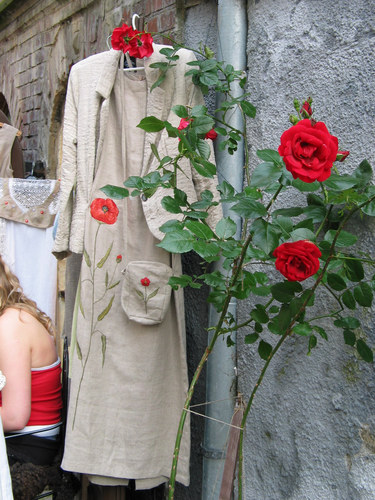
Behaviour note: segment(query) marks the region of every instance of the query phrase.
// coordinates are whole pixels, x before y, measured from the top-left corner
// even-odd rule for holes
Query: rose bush
[[[260,149],[256,153],[261,162],[251,169],[246,130],[236,129],[228,118],[237,109],[245,120],[254,118],[256,111],[247,94],[233,95],[233,84],[244,89],[247,81],[242,72],[216,59],[208,47],[197,50],[198,60],[188,63],[191,68],[186,74],[207,94],[210,88],[221,96],[221,103],[213,117],[203,105],[192,107],[177,105],[172,110],[181,119],[178,127],[152,116],[142,120],[138,127],[149,133],[166,129],[170,138],[178,143],[178,154],[161,158],[155,144],[151,146],[159,165],[157,169],[143,177],[132,177],[124,181],[124,187],[107,185],[101,189],[108,196],[119,198],[130,196],[150,197],[159,188],[169,188],[169,193],[162,201],[163,207],[172,214],[170,220],[160,228],[166,237],[157,245],[171,253],[195,251],[201,259],[204,271],[200,274],[173,276],[168,282],[174,288],[210,286],[208,302],[217,310],[219,320],[210,329],[210,340],[192,378],[178,429],[170,478],[169,499],[173,499],[181,439],[191,400],[202,369],[219,338],[224,337],[229,347],[234,344],[237,331],[244,330],[244,342],[255,347],[264,365],[246,403],[241,425],[238,476],[238,498],[242,499],[242,461],[243,431],[256,393],[273,358],[284,343],[294,335],[306,340],[306,351],[309,355],[319,343],[328,340],[328,332],[321,326],[323,317],[331,321],[334,334],[341,331],[345,343],[355,349],[357,355],[367,362],[373,362],[373,352],[364,340],[359,319],[354,316],[356,309],[370,307],[373,302],[375,286],[374,259],[354,249],[358,237],[345,228],[353,217],[375,216],[375,186],[371,185],[372,168],[365,159],[349,174],[339,174],[334,162],[346,160],[350,152],[338,149],[338,139],[330,134],[325,124],[313,118],[312,99],[295,100],[294,108],[299,116],[290,116],[291,126],[281,135],[278,150]],[[240,193],[225,178],[217,187],[222,205],[231,209],[213,228],[207,222],[208,211],[217,203],[212,192],[205,191],[197,202],[190,204],[176,182],[181,159],[188,159],[199,175],[212,178],[217,171],[205,138],[213,138],[218,137],[217,149],[233,154],[241,140],[245,142],[244,169],[247,183]],[[162,85],[168,70],[178,57],[179,44],[161,51],[167,61],[157,63],[161,74],[155,85]],[[239,324],[229,310],[232,299],[249,301],[248,318]],[[312,312],[315,299],[327,291],[335,305],[317,315]],[[279,204],[279,193],[288,193],[293,201],[290,207]],[[220,266],[212,270],[211,265],[220,259]],[[174,220],[176,213],[183,214],[183,220]],[[273,271],[275,267],[285,279]]]
[[[292,173],[293,177],[308,183],[313,182],[316,180],[320,182],[325,181],[331,174],[331,169],[338,153],[338,140],[328,132],[326,125],[322,122],[315,122],[309,119],[305,119],[300,121],[295,125],[284,132],[280,140],[280,144],[278,151],[283,160],[288,171]]]
[[[290,281],[302,281],[315,274],[319,268],[319,257],[321,257],[321,252],[317,246],[308,240],[303,240],[289,243],[287,242],[277,247],[273,252],[273,254],[276,258],[275,266],[278,271]]]

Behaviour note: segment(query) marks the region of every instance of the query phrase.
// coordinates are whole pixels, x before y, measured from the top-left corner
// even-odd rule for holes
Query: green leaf
[[[269,149],[266,149],[262,150],[257,150],[256,153],[258,157],[266,162],[270,162],[281,165],[282,166],[284,165],[282,159],[277,151]]]
[[[182,213],[182,210],[177,200],[170,196],[164,196],[161,202],[162,207],[169,212],[175,214]]]
[[[187,221],[185,225],[191,232],[200,238],[206,240],[210,240],[214,235],[213,231],[206,225],[200,222],[196,221]]]
[[[197,133],[195,134],[205,134],[211,130],[214,126],[214,119],[210,117],[205,115],[203,116],[199,116],[194,119],[191,124],[191,128]]]
[[[115,295],[113,295],[105,309],[98,315],[97,320],[100,321],[104,319],[104,318],[109,312],[112,306]]]
[[[340,175],[332,173],[331,175],[323,184],[328,188],[335,191],[343,191],[349,189],[354,186],[356,185],[357,181],[352,177],[348,175]]]
[[[373,293],[371,287],[365,282],[363,282],[356,286],[353,291],[355,300],[356,300],[358,304],[364,307],[370,307],[372,303],[373,297]]]
[[[371,349],[362,339],[358,339],[356,345],[357,351],[363,360],[369,363],[373,363],[373,353]]]
[[[262,340],[261,340],[258,347],[258,353],[261,358],[266,361],[269,357],[272,351],[272,346],[268,343]]]
[[[159,291],[159,287],[157,288],[150,293],[147,298],[148,301],[150,299],[157,295],[158,291]]]
[[[172,110],[178,117],[187,119],[189,115],[189,113],[186,107],[182,105],[176,105],[172,107]]]
[[[197,148],[199,152],[200,155],[206,160],[207,160],[210,158],[211,150],[208,142],[204,139],[199,139],[197,143]]]
[[[235,222],[229,217],[223,217],[217,224],[215,230],[217,236],[221,239],[227,239],[235,235],[235,234],[237,230],[237,226]]]
[[[182,223],[179,221],[174,219],[168,221],[161,226],[160,226],[159,230],[164,233],[165,233],[171,232],[177,230],[182,230],[183,228]]]
[[[77,356],[79,360],[82,360],[82,351],[78,341],[76,341],[76,346]]]
[[[353,258],[354,259],[345,259],[344,262],[344,267],[346,275],[350,281],[357,282],[361,281],[364,277],[364,269],[361,261]]]
[[[269,186],[273,182],[277,181],[281,177],[282,173],[279,167],[272,162],[263,162],[257,166],[254,170],[251,175],[251,186],[258,187]]]
[[[129,191],[125,188],[117,186],[111,185],[106,185],[103,187],[99,189],[107,196],[111,198],[118,199],[122,199],[129,196]]]
[[[256,109],[254,105],[249,102],[245,101],[240,101],[240,105],[245,115],[249,116],[251,118],[255,118],[256,114]]]
[[[346,290],[342,295],[341,300],[342,298],[342,301],[347,308],[351,310],[355,310],[356,308],[356,302],[352,293],[350,290]]]
[[[309,183],[303,182],[302,180],[298,179],[294,179],[292,182],[292,186],[299,190],[301,192],[312,192],[316,191],[320,189],[320,184],[316,181]]]
[[[301,215],[304,211],[305,210],[301,207],[289,207],[291,208],[279,209],[275,210],[272,215],[275,217],[277,216],[294,217]]]
[[[296,282],[285,281],[271,286],[272,297],[279,302],[285,303],[289,303],[293,299],[295,294],[302,292],[302,287],[300,283]]]
[[[146,131],[147,132],[157,132],[163,130],[165,127],[165,122],[153,116],[143,118],[140,123],[136,126]]]
[[[216,166],[213,164],[209,162],[204,160],[203,158],[200,158],[195,160],[191,160],[191,162],[193,166],[198,173],[204,177],[211,178],[216,174]]]
[[[267,313],[265,307],[260,304],[257,304],[255,308],[250,313],[250,317],[256,321],[264,324],[268,322],[269,318]]]
[[[357,236],[354,235],[346,231],[342,230],[341,231],[336,241],[336,246],[341,247],[346,247],[354,245],[357,241],[358,240]],[[324,240],[330,242],[328,243],[332,243],[337,232],[336,230],[328,230],[324,237]]]
[[[304,336],[308,336],[311,335],[313,329],[312,328],[309,323],[304,322],[296,325],[293,328],[293,332],[298,335]]]
[[[239,214],[241,217],[251,219],[264,216],[268,213],[267,212],[265,206],[261,203],[249,198],[245,197],[241,199],[231,207],[231,210]]]
[[[327,333],[326,332],[322,327],[315,325],[313,325],[313,330],[317,331],[318,333],[323,339],[327,341],[328,339]]]
[[[314,241],[315,239],[315,235],[310,229],[306,228],[298,228],[291,232],[290,235],[293,242],[295,242],[301,240],[305,240]]]
[[[338,327],[351,329],[355,329],[360,327],[360,323],[358,319],[354,317],[348,316],[350,317],[346,317],[340,318],[334,321],[334,325]]]
[[[153,142],[151,145],[151,149],[154,155],[158,160],[160,163],[160,159],[158,151],[156,146]]]
[[[195,239],[188,230],[177,230],[173,232],[167,233],[161,242],[156,245],[166,250],[171,253],[183,253],[188,252],[193,249],[193,244]]]
[[[274,319],[275,323],[276,321],[278,325],[278,334],[284,333],[286,331],[290,324],[292,319],[292,312],[290,307],[289,304],[282,304],[278,315]]]
[[[220,257],[220,248],[216,243],[199,240],[193,242],[193,250],[208,262],[218,261]]]
[[[308,350],[307,355],[309,355],[311,354],[311,350],[316,347],[317,343],[317,339],[315,335],[312,334],[309,338]]]
[[[113,241],[110,246],[107,250],[106,253],[98,263],[97,266],[97,268],[102,268],[104,264],[108,258],[112,249],[113,243]]]
[[[161,85],[165,79],[166,77],[166,72],[162,72],[159,76],[157,80],[155,81],[151,87],[150,92],[151,92],[157,87]],[[157,64],[156,62],[155,64]]]
[[[354,177],[357,181],[357,186],[358,188],[362,188],[366,186],[370,183],[373,173],[372,168],[368,161],[367,160],[363,160],[360,164],[358,168],[353,172],[352,177]]]
[[[180,287],[184,287],[189,286],[193,282],[193,278],[191,276],[187,275],[182,275],[180,276],[173,276],[169,278],[168,284],[175,290],[176,290]]]
[[[256,342],[258,340],[259,336],[257,333],[253,333],[251,334],[247,334],[244,339],[245,344],[252,344]]]
[[[346,283],[344,279],[339,275],[334,273],[328,273],[327,276],[327,282],[330,287],[334,290],[340,291],[345,289],[346,287]]]
[[[356,342],[356,337],[355,333],[351,330],[347,329],[346,328],[343,332],[345,344],[352,346],[354,346]]]
[[[275,227],[262,219],[259,219],[254,221],[251,227],[251,232],[253,235],[253,244],[268,254],[275,248],[276,248],[279,242],[279,230]]]

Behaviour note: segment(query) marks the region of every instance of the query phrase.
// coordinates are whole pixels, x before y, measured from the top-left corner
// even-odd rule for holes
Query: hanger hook
[[[138,18],[139,20],[140,16],[138,14],[134,13],[132,17],[132,26],[133,30],[136,30],[136,18]]]

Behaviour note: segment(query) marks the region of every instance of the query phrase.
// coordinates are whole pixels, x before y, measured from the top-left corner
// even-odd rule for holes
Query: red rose
[[[319,261],[319,257],[321,257],[321,252],[315,244],[307,240],[302,240],[289,243],[284,243],[274,250],[273,254],[276,258],[275,266],[278,271],[290,281],[302,281],[315,274],[318,270],[320,265]]]
[[[121,50],[125,53],[132,47],[137,45],[136,35],[136,31],[130,26],[124,24],[120,27],[114,29],[111,38],[111,42],[113,49],[117,50]]]
[[[302,106],[302,107],[300,111],[301,114],[306,117],[311,116],[313,112],[312,113],[312,109],[310,103],[306,100]]]
[[[333,163],[336,159],[338,148],[338,140],[328,132],[326,125],[322,122],[312,122],[308,118],[300,121],[282,134],[278,151],[283,158],[287,170],[291,172],[294,179],[297,178],[305,182],[310,183],[316,180],[323,181],[330,177]]]
[[[119,212],[118,208],[112,199],[107,199],[95,198],[91,204],[90,208],[90,212],[93,218],[101,222],[108,224],[113,224],[116,222]]]
[[[177,129],[181,131],[182,130],[188,127],[190,123],[193,120],[186,118],[181,118],[180,123]]]
[[[205,138],[205,139],[209,139],[214,140],[216,139],[218,134],[216,132],[214,129],[211,129],[210,131],[206,133]]]
[[[153,52],[153,46],[152,48],[153,39],[150,33],[142,32],[136,32],[136,43],[130,47],[129,51],[129,55],[136,58],[141,59],[145,57],[150,57]]]
[[[142,285],[146,287],[148,287],[150,284],[150,280],[146,277],[140,280]]]
[[[350,153],[350,151],[346,150],[344,151],[338,151],[336,160],[340,162],[342,162],[347,158]]]

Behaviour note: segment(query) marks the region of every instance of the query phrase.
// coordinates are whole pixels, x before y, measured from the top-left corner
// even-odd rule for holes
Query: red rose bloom
[[[273,253],[276,258],[275,267],[280,273],[290,281],[302,281],[316,273],[320,267],[319,259],[321,252],[315,244],[307,240],[301,240],[295,242],[285,243],[276,248]]]
[[[180,123],[177,129],[181,131],[182,130],[188,127],[190,123],[193,120],[185,118],[181,118]]]
[[[311,116],[313,112],[309,102],[306,100],[302,106],[300,113],[304,116]]]
[[[136,31],[130,26],[124,24],[120,27],[114,29],[111,38],[111,42],[113,49],[118,50],[122,50],[124,53],[130,50],[132,47],[136,47],[137,43],[136,36]]]
[[[148,287],[150,284],[150,280],[146,277],[140,280],[142,285],[146,287]]]
[[[323,181],[330,177],[333,163],[336,159],[338,148],[338,139],[330,134],[323,122],[312,123],[308,118],[300,121],[282,134],[278,151],[283,158],[287,170],[291,172],[294,179],[298,178],[304,182],[310,183],[316,180]]]
[[[119,212],[118,208],[112,199],[107,199],[95,198],[91,204],[90,208],[90,212],[93,218],[101,222],[108,224],[113,224],[116,222]]]
[[[350,151],[346,150],[344,151],[338,151],[336,160],[340,162],[342,162],[347,158],[350,153]]]
[[[129,50],[129,55],[136,58],[141,59],[145,57],[150,57],[153,52],[153,46],[152,48],[153,39],[150,33],[142,32],[136,32],[136,42]]]
[[[218,134],[216,132],[214,129],[211,129],[210,131],[206,133],[205,138],[205,139],[209,139],[214,140],[216,139]]]

